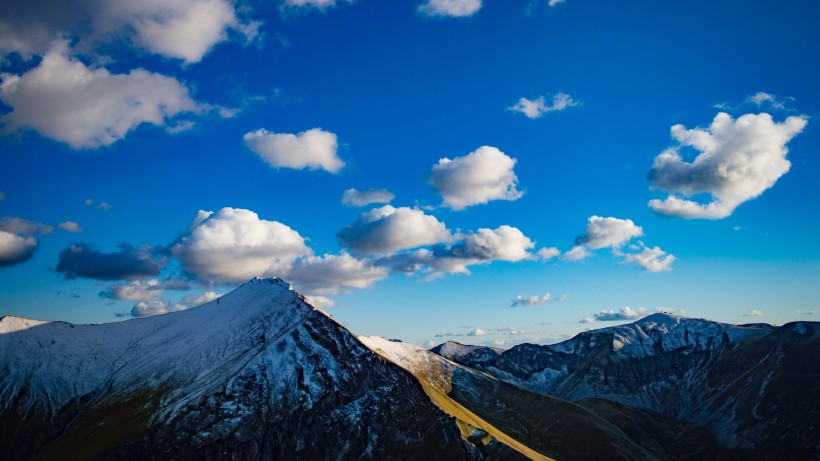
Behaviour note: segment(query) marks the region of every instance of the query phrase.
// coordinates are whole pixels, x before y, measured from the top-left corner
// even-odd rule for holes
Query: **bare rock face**
[[[0,459],[190,459],[211,460],[484,459],[481,450],[462,437],[454,421],[432,404],[413,375],[371,352],[343,327],[308,303],[280,279],[254,279],[217,301],[187,311],[111,324],[78,326],[61,323],[34,323],[11,317],[0,318],[0,434]]]
[[[655,314],[631,324],[585,332],[567,341],[549,346],[522,344],[493,357],[465,354],[452,360],[486,372],[521,387],[574,402],[602,399],[708,428],[724,447],[738,450],[745,457],[776,459],[788,455],[794,459],[814,459],[820,457],[820,427],[811,421],[820,414],[820,338],[820,324],[813,322],[796,322],[776,328],[765,324],[738,326],[662,314]]]

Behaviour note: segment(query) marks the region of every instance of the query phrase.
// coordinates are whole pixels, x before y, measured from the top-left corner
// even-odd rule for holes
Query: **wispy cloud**
[[[578,106],[580,103],[574,100],[567,94],[560,92],[552,96],[551,104],[547,104],[544,96],[539,96],[532,100],[523,97],[514,105],[507,108],[508,111],[519,112],[531,119],[536,119],[541,117],[547,113],[557,111],[562,111],[567,108]],[[551,1],[549,6],[553,6]]]

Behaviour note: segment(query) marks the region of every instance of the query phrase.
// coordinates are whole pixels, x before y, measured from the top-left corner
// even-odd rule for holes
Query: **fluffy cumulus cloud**
[[[38,241],[35,237],[29,236],[23,236],[13,233],[0,230],[0,267],[7,267],[22,263],[30,259],[33,255],[38,245]]]
[[[633,309],[629,307],[623,307],[617,311],[611,310],[605,310],[595,314],[593,314],[594,320],[601,321],[615,321],[634,320],[644,316],[648,313],[644,308]]]
[[[297,289],[312,296],[335,295],[348,288],[367,288],[377,281],[387,277],[388,273],[386,268],[373,265],[368,261],[358,259],[346,253],[338,255],[308,256],[297,261],[289,273],[289,280],[293,282]]]
[[[78,41],[82,49],[89,50],[111,41],[124,39],[136,47],[167,57],[179,59],[187,63],[198,62],[217,44],[229,38],[228,31],[247,41],[256,37],[259,23],[242,20],[237,14],[234,1],[228,0],[145,0],[136,2],[127,0],[80,0],[69,2],[54,0],[37,0],[29,2],[8,2],[3,8],[0,17],[0,54],[18,52],[25,56],[44,53],[55,36],[66,36]]]
[[[190,284],[187,280],[175,278],[136,280],[126,283],[117,283],[110,286],[99,293],[99,297],[117,300],[138,301],[149,301],[159,299],[163,294],[165,290],[188,290],[191,288]]]
[[[536,119],[541,117],[548,112],[561,111],[569,107],[576,107],[579,103],[571,98],[570,95],[563,93],[558,93],[552,96],[552,100],[548,105],[544,96],[540,96],[533,100],[528,99],[523,97],[519,99],[518,103],[507,108],[507,110],[521,113],[531,119]]]
[[[540,249],[536,252],[536,256],[543,261],[547,261],[561,255],[560,251],[554,247],[546,247]]]
[[[475,328],[466,333],[466,336],[474,337],[487,335],[487,331],[484,330],[480,328]]]
[[[157,255],[153,248],[147,245],[136,247],[126,243],[119,244],[119,251],[108,253],[102,252],[92,244],[84,243],[74,243],[60,253],[56,271],[63,274],[67,279],[82,278],[87,278],[99,280],[136,280],[159,275],[166,262],[166,258]]]
[[[163,294],[163,289],[158,279],[152,279],[143,281],[138,280],[123,284],[115,284],[98,293],[100,297],[118,300],[139,301],[149,301],[158,299]]]
[[[78,233],[83,231],[83,228],[77,222],[71,221],[65,221],[57,224],[57,227],[62,230],[71,233]]]
[[[92,148],[109,145],[123,138],[131,131],[144,123],[167,127],[180,114],[203,111],[203,107],[190,98],[188,89],[175,79],[140,69],[133,70],[126,74],[113,74],[104,68],[90,68],[80,61],[66,56],[64,44],[53,47],[36,67],[20,75],[0,74],[0,101],[11,107],[11,111],[0,117],[3,131],[8,132],[31,129],[48,138],[66,143],[75,149]]]
[[[178,303],[173,303],[162,300],[149,300],[147,301],[140,301],[134,305],[130,313],[131,317],[146,317],[184,310],[188,307]]]
[[[658,247],[643,247],[641,252],[624,255],[624,262],[628,264],[635,264],[641,267],[648,272],[658,272],[669,271],[676,258],[674,255],[668,254]]]
[[[208,282],[243,282],[255,276],[282,276],[286,274],[296,259],[311,253],[302,236],[296,231],[281,222],[262,220],[255,212],[246,209],[224,208],[215,213],[200,211],[192,222],[187,233],[171,246],[171,252],[180,262],[185,270],[194,275],[200,280]]]
[[[686,218],[721,219],[731,215],[736,208],[743,203],[759,196],[774,185],[776,181],[790,169],[791,164],[786,158],[788,151],[786,144],[806,126],[807,118],[798,116],[789,116],[782,122],[775,122],[770,114],[765,113],[744,115],[735,120],[730,115],[720,112],[708,128],[687,129],[682,125],[672,126],[671,135],[680,145],[668,149],[656,157],[648,176],[653,188],[671,192],[665,200],[653,199],[648,203],[651,208],[661,214]],[[700,153],[690,162],[686,161],[680,151],[682,147],[695,149]],[[712,200],[704,203],[689,199],[700,194],[709,194]]]
[[[180,304],[190,307],[194,307],[202,305],[217,299],[223,295],[216,293],[212,291],[206,291],[199,295],[191,295],[183,297],[180,301]]]
[[[221,295],[211,291],[206,291],[198,295],[191,295],[183,297],[180,301],[176,303],[161,299],[160,300],[158,295],[148,297],[144,299],[122,298],[115,298],[113,299],[134,300],[138,301],[132,308],[130,312],[115,314],[119,317],[124,317],[129,316],[137,318],[165,314],[184,310],[210,302],[220,297]],[[162,281],[153,280],[149,285],[157,287],[154,293],[162,293]],[[105,292],[99,294],[103,296]]]
[[[314,128],[297,134],[281,133],[275,133],[262,129],[246,133],[243,138],[247,147],[272,167],[277,168],[310,169],[316,170],[322,169],[334,174],[340,171],[345,164],[337,155],[337,136],[333,133],[318,128]]]
[[[550,301],[551,297],[550,293],[547,293],[542,296],[535,295],[529,296],[524,296],[521,294],[519,294],[512,300],[511,307],[526,306],[532,306],[546,303]]]
[[[585,246],[590,249],[613,248],[618,248],[634,237],[643,235],[642,228],[629,219],[621,219],[609,217],[592,216],[588,218],[588,224],[584,234],[576,238],[576,244]]]
[[[452,235],[443,222],[438,221],[434,216],[425,214],[422,210],[404,207],[396,208],[389,205],[362,213],[358,220],[338,232],[337,236],[343,246],[355,252],[365,254],[385,254],[400,250],[435,244],[452,240]]]
[[[483,146],[468,155],[452,159],[443,158],[434,166],[428,178],[428,182],[443,199],[442,205],[456,210],[461,210],[469,206],[486,203],[492,200],[518,200],[524,193],[517,190],[518,179],[513,170],[517,160],[510,157],[495,147]]]
[[[676,257],[663,251],[660,247],[648,247],[642,242],[631,244],[624,248],[632,239],[644,235],[642,228],[629,219],[622,219],[610,217],[590,216],[584,233],[575,239],[576,246],[562,255],[561,259],[568,261],[577,261],[592,256],[590,250],[597,250],[610,247],[614,256],[623,258],[621,264],[634,264],[649,272],[658,272],[669,271]]]
[[[482,8],[482,0],[427,0],[418,7],[418,12],[427,16],[446,17],[464,17],[471,16],[477,12]]]
[[[341,203],[347,206],[360,207],[372,204],[389,204],[395,197],[395,195],[385,189],[369,189],[360,191],[354,188],[351,188],[344,191]]]
[[[55,229],[51,226],[17,217],[3,217],[0,221],[0,267],[6,267],[16,265],[24,262],[32,258],[39,243],[38,239],[32,235],[37,234],[48,235]]]
[[[754,309],[747,311],[742,315],[745,317],[759,317],[764,316],[764,313],[759,310]]]
[[[583,245],[577,245],[572,248],[561,255],[561,259],[565,261],[580,261],[592,255]]]
[[[518,229],[514,227],[504,225],[494,229],[482,228],[475,232],[463,235],[455,243],[434,245],[431,249],[424,248],[413,252],[396,254],[379,259],[377,263],[389,267],[396,272],[414,273],[419,271],[428,272],[431,277],[435,278],[443,273],[459,273],[466,274],[470,273],[468,266],[472,265],[489,263],[493,261],[506,261],[513,262],[535,258],[529,251],[535,244]]]

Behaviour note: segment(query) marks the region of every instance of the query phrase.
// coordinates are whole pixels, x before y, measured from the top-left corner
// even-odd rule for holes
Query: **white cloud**
[[[65,221],[57,224],[57,227],[67,232],[74,233],[78,233],[84,230],[77,222],[71,221]]]
[[[449,207],[455,210],[461,210],[471,205],[484,204],[492,200],[506,200],[513,201],[519,199],[524,193],[516,189],[518,179],[513,170],[517,160],[508,156],[495,147],[483,146],[475,151],[465,156],[452,159],[443,158],[434,166],[428,179],[428,183],[434,187],[439,195],[443,198],[442,206]]]
[[[303,8],[314,8],[320,10],[324,10],[338,6],[336,0],[285,0],[283,4],[284,7]],[[347,4],[353,1],[351,0],[346,0]]]
[[[503,338],[496,338],[492,340],[491,344],[494,346],[501,346],[505,344],[506,342],[507,341]]]
[[[595,314],[593,314],[594,319],[600,321],[610,321],[633,320],[646,315],[647,311],[643,308],[633,309],[629,307],[624,307],[617,311],[611,310],[609,311],[605,310]]]
[[[347,288],[367,288],[377,281],[385,278],[389,274],[386,268],[375,266],[367,261],[355,258],[348,254],[343,253],[339,255],[308,256],[297,261],[289,272],[289,278],[298,290],[313,296],[330,295],[335,295]]]
[[[593,318],[589,317],[585,317],[578,322],[581,323],[593,323],[595,320]]]
[[[361,191],[354,188],[351,188],[344,191],[342,199],[342,205],[358,207],[374,204],[389,204],[395,197],[395,195],[385,189],[369,189]]]
[[[112,205],[107,202],[100,202],[97,207],[99,209],[103,211],[109,211],[112,207]]]
[[[474,337],[487,335],[486,331],[480,328],[476,328],[466,333],[466,336]]]
[[[805,311],[796,309],[794,312],[800,315],[815,315],[817,311],[813,310]]]
[[[323,296],[313,295],[315,296],[306,296],[306,301],[310,304],[320,309],[326,309],[334,306],[335,302],[331,299],[327,297]]]
[[[568,294],[564,294],[560,296],[559,297],[557,300],[559,302],[563,302],[567,301],[570,297]]]
[[[452,235],[443,222],[438,221],[434,216],[428,215],[421,210],[404,207],[396,208],[389,205],[362,213],[358,220],[339,231],[337,235],[343,246],[358,253],[375,254],[386,254],[399,250],[413,248],[452,240]]]
[[[722,219],[732,214],[737,206],[760,195],[774,185],[776,181],[790,169],[791,164],[786,158],[788,151],[786,144],[807,125],[806,117],[790,116],[780,123],[774,122],[770,114],[765,113],[744,115],[735,120],[728,114],[722,112],[717,114],[709,128],[686,129],[683,125],[674,125],[671,130],[672,137],[683,147],[691,147],[700,152],[691,163],[684,160],[678,147],[672,147],[657,156],[649,173],[652,187],[671,192],[665,200],[653,199],[647,204],[657,212],[666,215],[688,218]],[[698,194],[711,194],[711,201],[706,204],[687,199]]]
[[[123,13],[131,15],[134,29],[136,33],[135,41],[146,49],[164,56],[182,59],[186,63],[199,62],[213,46],[227,39],[227,29],[231,28],[244,35],[247,39],[252,40],[256,34],[256,26],[250,23],[241,24],[237,19],[232,3],[227,0],[156,0],[138,2],[124,1],[128,6]]]
[[[794,98],[787,97],[782,99],[769,93],[763,92],[758,92],[746,98],[745,103],[748,104],[752,104],[759,107],[767,106],[778,110],[785,109],[786,105],[786,101],[794,100]]]
[[[55,229],[51,226],[17,217],[3,217],[0,221],[0,231],[28,236],[38,233],[45,235],[49,234]]]
[[[553,7],[559,4],[564,3],[567,1],[565,0],[549,0],[547,4],[551,7]]]
[[[279,222],[260,219],[256,213],[246,209],[224,208],[215,213],[199,212],[192,224],[192,228],[171,247],[172,253],[181,263],[185,270],[197,276],[200,280],[214,282],[243,282],[255,276],[283,276],[288,272],[296,259],[311,253],[303,238],[298,232]]]
[[[459,240],[449,245],[437,245],[430,249],[420,249],[413,252],[393,255],[377,260],[378,264],[387,266],[397,272],[414,273],[418,271],[434,272],[428,274],[428,280],[438,278],[444,273],[456,273],[469,274],[468,265],[485,264],[498,260],[513,262],[532,259],[533,255],[529,251],[535,244],[518,229],[510,226],[502,225],[495,229],[482,228],[475,232],[461,235]]]
[[[14,265],[22,263],[26,261],[32,257],[39,241],[35,237],[27,236],[22,236],[2,230],[0,230],[0,268]]]
[[[184,306],[184,305],[161,300],[151,300],[147,301],[140,301],[134,305],[131,311],[131,317],[146,317],[184,310],[188,307]]]
[[[482,8],[482,0],[427,0],[417,8],[417,12],[430,16],[466,17],[471,16],[477,12]]]
[[[100,297],[118,300],[141,301],[148,301],[157,300],[163,295],[163,288],[159,280],[155,279],[140,281],[134,281],[123,284],[114,284],[99,293]]]
[[[637,264],[649,272],[659,272],[671,270],[671,265],[676,259],[674,255],[668,254],[660,248],[656,247],[644,247],[642,251],[638,253],[630,254],[625,254],[625,263]]]
[[[314,128],[297,134],[275,133],[262,129],[246,133],[243,138],[247,147],[272,167],[279,168],[308,169],[322,169],[334,174],[343,168],[345,164],[337,155],[337,136],[333,133],[318,128]]]
[[[38,66],[21,75],[0,74],[0,100],[13,109],[0,117],[5,133],[31,128],[46,137],[66,143],[75,149],[107,146],[125,137],[128,133],[144,123],[163,127],[173,118],[181,114],[202,111],[203,107],[190,98],[188,89],[173,78],[139,69],[133,70],[126,74],[113,74],[104,68],[90,68],[78,60],[67,57],[64,43],[55,46],[45,55]]]
[[[541,117],[548,112],[561,111],[569,107],[574,107],[580,104],[571,98],[570,95],[560,92],[552,96],[552,103],[547,105],[544,96],[540,96],[533,100],[528,99],[523,97],[519,99],[518,103],[507,108],[507,110],[521,113],[531,119],[536,119]]]
[[[543,261],[547,261],[551,259],[560,255],[560,251],[554,247],[546,247],[540,249],[536,252],[536,256]]]
[[[180,300],[180,304],[190,307],[194,307],[202,305],[212,301],[222,296],[221,294],[216,293],[212,291],[206,291],[199,295],[189,295],[184,297]]]
[[[573,248],[561,255],[561,259],[567,261],[579,261],[585,259],[592,255],[584,246],[580,245],[573,246]]]
[[[63,36],[75,39],[84,50],[92,50],[100,45],[125,38],[133,45],[167,57],[180,59],[187,63],[198,62],[217,44],[228,39],[227,31],[232,30],[249,42],[255,37],[260,23],[239,20],[232,0],[77,0],[68,3],[56,0],[40,0],[33,2],[17,2],[10,8],[4,8],[4,15],[0,17],[0,54],[19,52],[24,56],[43,53],[55,37]]]
[[[764,316],[764,315],[763,311],[753,309],[748,311],[743,314],[744,317],[759,317]]]
[[[588,224],[585,233],[576,239],[576,244],[585,246],[593,250],[610,247],[614,249],[620,247],[634,237],[643,236],[643,231],[641,227],[634,224],[633,220],[620,218],[592,216],[588,218]]]
[[[535,295],[529,296],[524,296],[519,294],[512,300],[511,307],[526,306],[531,306],[545,303],[549,302],[551,297],[550,293],[547,293],[542,296]]]

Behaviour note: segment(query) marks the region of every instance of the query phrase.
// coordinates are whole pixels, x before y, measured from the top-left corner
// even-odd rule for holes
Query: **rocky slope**
[[[216,301],[187,311],[103,325],[76,325],[40,322],[12,317],[0,318],[0,434],[0,459],[420,459],[484,459],[516,459],[521,456],[504,446],[475,445],[462,437],[455,421],[432,404],[413,375],[374,354],[339,324],[307,303],[279,279],[255,279]]]
[[[548,346],[525,344],[514,347],[490,359],[472,360],[469,354],[455,360],[527,389],[581,403],[594,398],[652,412],[707,428],[725,447],[741,450],[742,456],[777,459],[781,455],[798,456],[791,459],[812,459],[820,456],[820,429],[814,422],[820,408],[820,324],[811,322],[792,323],[776,328],[763,324],[737,326],[661,314],[655,314],[630,324],[586,332],[559,344]]]
[[[723,453],[709,434],[672,419],[638,410],[632,410],[612,402],[601,400],[588,407],[527,390],[457,363],[414,345],[378,337],[361,337],[362,342],[376,352],[413,373],[425,387],[431,397],[441,408],[472,427],[494,436],[514,447],[524,446],[557,459],[568,461],[593,460],[630,460],[717,459]],[[480,357],[484,348],[495,355],[492,349],[448,343],[443,347],[433,349],[445,353],[456,353],[460,357]]]

